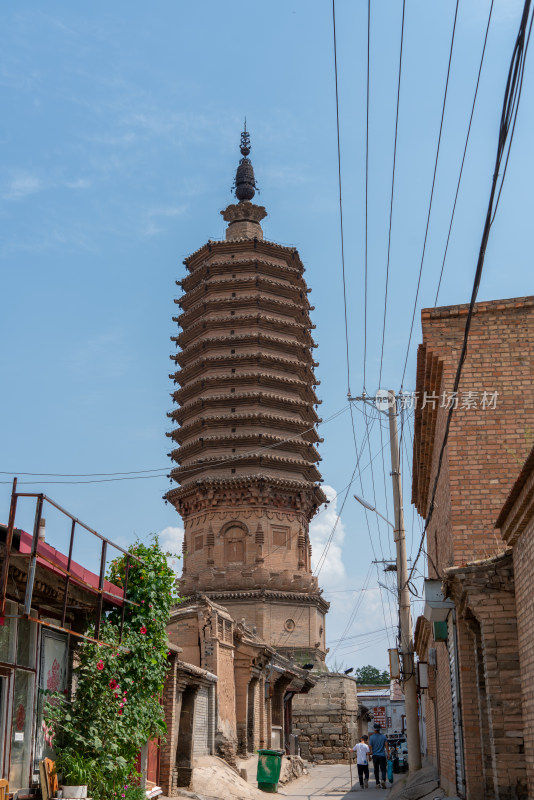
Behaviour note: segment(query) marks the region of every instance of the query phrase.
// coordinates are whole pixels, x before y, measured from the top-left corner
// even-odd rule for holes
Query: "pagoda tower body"
[[[235,191],[238,202],[220,212],[228,223],[225,241],[210,241],[185,260],[188,275],[181,283],[180,316],[173,318],[182,328],[174,340],[180,351],[171,357],[179,367],[171,377],[179,387],[172,395],[177,407],[169,416],[177,426],[169,435],[177,446],[170,455],[176,464],[170,475],[177,484],[166,496],[183,518],[185,528],[181,593],[185,597],[204,594],[226,607],[237,621],[246,620],[267,643],[301,663],[325,661],[325,614],[328,609],[312,573],[309,523],[325,497],[320,486],[317,422],[315,385],[312,328],[304,268],[296,249],[264,240],[260,221],[267,215],[264,208],[252,203],[256,186],[251,162],[249,136],[245,129],[241,143],[241,159],[236,174]]]

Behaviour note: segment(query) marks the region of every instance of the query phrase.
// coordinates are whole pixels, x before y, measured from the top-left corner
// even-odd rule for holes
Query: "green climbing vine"
[[[117,608],[108,613],[101,629],[100,638],[105,644],[97,644],[83,639],[76,652],[75,691],[72,700],[56,694],[49,698],[45,715],[46,734],[56,753],[58,768],[64,772],[64,784],[81,774],[86,776],[90,796],[95,800],[109,800],[116,797],[132,800],[140,795],[137,783],[136,761],[141,748],[148,740],[165,734],[164,712],[160,700],[168,664],[168,654],[166,628],[172,606],[177,600],[174,572],[168,566],[166,553],[160,547],[158,539],[154,534],[148,546],[138,541],[129,551],[140,560],[130,559],[127,598],[137,605],[127,604],[122,641],[119,645],[121,610]],[[126,558],[122,556],[111,563],[107,578],[116,585],[124,587]],[[94,626],[90,626],[86,635],[94,636]]]

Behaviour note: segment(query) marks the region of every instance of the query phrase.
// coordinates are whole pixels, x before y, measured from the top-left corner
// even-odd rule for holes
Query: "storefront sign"
[[[374,724],[378,724],[382,727],[386,726],[386,706],[377,706],[373,708]]]

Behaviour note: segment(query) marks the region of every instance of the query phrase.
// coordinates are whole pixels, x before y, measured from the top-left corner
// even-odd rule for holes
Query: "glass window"
[[[4,624],[0,626],[0,661],[8,663],[14,663],[15,659],[15,626],[16,620],[12,618],[17,614],[17,605],[7,600],[6,604]]]
[[[31,738],[33,715],[33,705],[35,674],[21,670],[16,670],[12,714],[11,761],[9,779],[9,785],[10,791],[15,791],[21,788],[29,786],[30,776]]]
[[[4,772],[4,754],[5,750],[4,743],[7,725],[8,690],[9,686],[9,679],[7,674],[0,674],[0,777],[5,777]]]

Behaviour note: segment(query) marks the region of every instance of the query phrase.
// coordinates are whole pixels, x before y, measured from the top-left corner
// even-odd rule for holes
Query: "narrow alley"
[[[358,777],[356,766],[352,766],[352,782],[349,766],[344,764],[335,764],[315,767],[311,767],[309,774],[301,777],[280,789],[279,794],[293,800],[318,800],[322,798],[330,798],[334,800],[343,800],[343,798],[351,798],[358,793],[363,797],[373,797],[379,800],[388,796],[390,789],[389,783],[387,789],[377,789],[372,775],[367,789],[361,789],[358,782]]]

